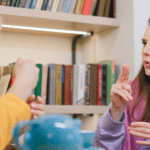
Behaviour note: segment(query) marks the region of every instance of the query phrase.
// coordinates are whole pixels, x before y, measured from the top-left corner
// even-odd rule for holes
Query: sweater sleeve
[[[108,150],[121,150],[122,148],[123,142],[125,135],[125,129],[123,123],[124,122],[126,117],[124,112],[121,119],[121,122],[115,122],[112,118],[109,111],[111,106],[111,102],[107,110],[102,116],[99,120],[98,123],[97,128],[95,132],[95,134],[93,146],[98,147],[102,147]]]
[[[0,150],[4,149],[7,144],[11,141],[12,137],[12,131],[16,124],[20,121],[26,120],[31,118],[31,115],[30,106],[18,97],[14,95],[10,94],[5,94],[0,100],[0,117],[1,121],[0,122]]]

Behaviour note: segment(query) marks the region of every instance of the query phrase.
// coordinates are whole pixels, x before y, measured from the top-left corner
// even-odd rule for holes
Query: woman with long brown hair
[[[142,66],[137,76],[134,80],[128,82],[129,74],[129,65],[125,64],[122,67],[122,71],[116,83],[112,86],[111,91],[111,103],[108,109],[99,120],[95,135],[94,141],[93,145],[99,147],[103,147],[109,150],[150,150],[150,18],[149,20],[149,25],[146,30],[144,36],[142,40],[143,45],[142,54]]]

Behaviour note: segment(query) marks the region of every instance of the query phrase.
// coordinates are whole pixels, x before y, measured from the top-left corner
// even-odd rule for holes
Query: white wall
[[[135,77],[138,73],[142,63],[142,59],[141,52],[143,46],[142,43],[141,39],[143,38],[145,31],[148,25],[148,20],[150,16],[150,0],[133,0],[133,12],[134,18],[133,16],[134,20],[134,75]]]

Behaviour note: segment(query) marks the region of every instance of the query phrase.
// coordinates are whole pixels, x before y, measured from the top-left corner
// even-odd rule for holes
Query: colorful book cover
[[[93,0],[85,0],[85,2],[83,8],[82,14],[85,15],[89,15],[90,13],[91,8],[92,6]]]
[[[37,1],[38,0],[32,0],[31,2],[30,9],[35,9]]]
[[[79,65],[79,70],[78,85],[78,94],[77,105],[84,105],[85,101],[84,103],[85,93],[84,95],[85,89],[85,83],[84,85],[85,81],[85,65]]]
[[[105,61],[100,61],[100,63],[105,64],[107,64],[107,104],[108,106],[111,101],[110,95],[110,91],[112,86],[115,82],[115,60],[103,60]]]
[[[39,77],[37,85],[34,92],[35,92],[35,96],[37,97],[38,96],[42,97],[41,96],[42,82],[42,64],[37,64],[35,65],[39,68],[40,72],[39,73]]]
[[[70,4],[71,2],[71,0],[67,0],[66,3],[64,11],[64,13],[68,13]]]
[[[44,0],[42,6],[41,10],[46,10],[48,2],[50,1],[48,0]]]
[[[64,88],[65,76],[65,65],[62,65],[62,105],[64,105]]]
[[[98,83],[97,81],[98,85],[97,96],[97,105],[102,105],[102,64],[98,64]]]

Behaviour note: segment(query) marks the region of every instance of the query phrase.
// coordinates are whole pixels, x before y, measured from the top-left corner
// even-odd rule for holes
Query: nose
[[[147,45],[143,48],[143,55],[147,55],[145,56],[149,55],[150,57],[150,42],[149,44],[145,44]]]

